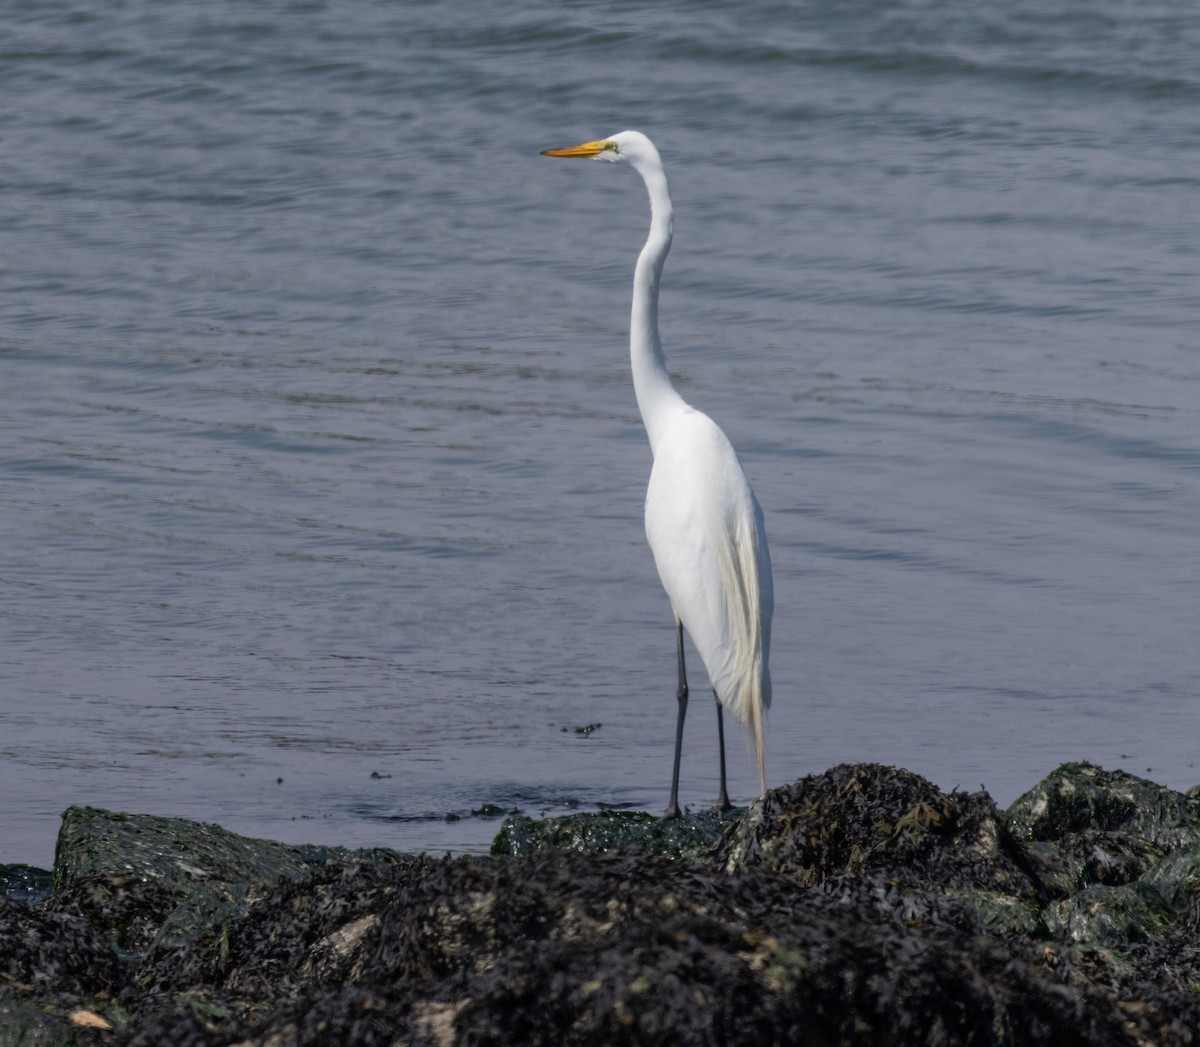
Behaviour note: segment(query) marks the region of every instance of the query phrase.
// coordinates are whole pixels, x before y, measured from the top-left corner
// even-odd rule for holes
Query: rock
[[[490,849],[493,856],[526,858],[541,850],[571,850],[589,853],[601,853],[620,847],[631,847],[688,860],[701,860],[710,855],[725,830],[739,821],[745,809],[718,812],[710,809],[697,814],[690,814],[674,819],[664,819],[644,812],[606,811],[570,815],[537,821],[527,817],[509,817],[503,824]]]
[[[54,909],[81,915],[108,932],[117,948],[133,954],[145,952],[165,928],[164,948],[176,948],[207,925],[232,922],[243,912],[255,893],[282,880],[300,878],[326,862],[360,854],[368,860],[391,852],[353,852],[337,847],[295,846],[238,836],[218,826],[173,818],[115,813],[87,807],[72,807],[65,811],[56,850]]]
[[[518,1045],[653,1043],[791,1044],[797,1042],[861,1044],[963,1042],[993,1026],[1010,1030],[1011,1042],[1030,1044],[1121,1043],[1122,1018],[1084,986],[1071,986],[1066,972],[1047,970],[1037,949],[1014,950],[979,934],[962,912],[902,922],[879,906],[872,892],[841,881],[832,892],[800,887],[789,875],[754,869],[732,876],[644,853],[598,855],[545,851],[522,863],[456,859],[372,872],[329,866],[306,881],[282,884],[231,931],[226,953],[179,969],[166,987],[204,999],[208,1015],[252,1016],[251,1040],[288,1043],[477,1042]],[[198,1013],[178,1010],[145,1014],[141,1032],[149,1042],[177,1042],[195,1031]],[[213,1043],[233,1036],[242,1025],[215,1021]],[[275,1012],[247,1008],[247,1000],[276,999]],[[345,877],[364,878],[346,904]]]
[[[0,940],[5,944],[0,953],[0,975],[4,982],[40,997],[58,994],[82,998],[111,991],[123,980],[121,966],[108,941],[82,918],[64,913],[48,911],[0,898]]]
[[[104,1001],[107,1005],[126,980],[126,972],[104,935],[94,929],[85,919],[65,913],[51,912],[0,896],[0,1043],[37,1045],[73,1042],[74,1027],[69,1014],[82,1002]]]
[[[1169,852],[1147,867],[1139,879],[1153,887],[1167,904],[1174,910],[1184,909],[1200,889],[1200,844],[1183,847]]]
[[[1027,843],[1030,862],[1060,900],[1045,911],[1046,922],[1054,935],[1069,941],[1113,947],[1157,937],[1169,928],[1193,896],[1200,881],[1200,799],[1176,792],[1123,771],[1108,771],[1083,761],[1062,765],[1011,805],[1005,816],[1014,836]]]
[[[1126,774],[1067,764],[1003,813],[985,793],[943,792],[915,774],[878,765],[845,765],[777,789],[728,821],[707,813],[670,822],[627,811],[534,822],[511,818],[501,829],[492,858],[435,859],[392,852],[293,847],[239,837],[215,826],[72,807],[64,817],[52,899],[0,900],[0,1044],[240,1045],[657,1044],[834,1044],[1195,1045],[1200,1024],[1200,851],[1193,800]]]
[[[1062,940],[1114,947],[1147,940],[1161,935],[1171,927],[1175,915],[1157,891],[1149,885],[1135,882],[1119,886],[1091,885],[1071,897],[1058,902],[1046,912],[1046,923],[1051,933]]]
[[[718,857],[728,872],[757,866],[791,874],[804,886],[817,886],[833,878],[856,877],[887,885],[886,896],[898,911],[914,915],[931,905],[935,895],[953,897],[988,928],[1028,935],[1044,930],[1039,912],[1049,896],[1024,845],[1013,837],[992,799],[985,793],[944,792],[916,774],[879,765],[844,765],[771,791],[722,842]]]
[[[1200,843],[1200,797],[1191,797],[1122,771],[1107,771],[1087,761],[1062,765],[1012,804],[1006,815],[1015,834],[1026,840],[1061,840],[1075,836],[1086,837],[1097,832],[1127,834],[1144,845],[1166,850]]]
[[[911,886],[995,891],[1015,895],[1033,895],[1041,889],[1023,847],[1014,839],[988,794],[945,793],[917,774],[875,764],[844,765],[771,791],[762,802],[754,806],[724,847],[723,860],[729,872],[756,866],[789,873],[806,885],[816,885],[833,876],[880,873]]]
[[[53,876],[52,872],[24,864],[0,864],[0,895],[14,901],[39,903],[49,898],[53,892]]]

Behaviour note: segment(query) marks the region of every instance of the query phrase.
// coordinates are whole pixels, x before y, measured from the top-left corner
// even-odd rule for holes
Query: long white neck
[[[666,419],[673,409],[683,406],[684,402],[672,385],[666,366],[658,329],[658,296],[660,275],[672,241],[673,209],[665,174],[658,163],[637,167],[645,182],[650,197],[651,221],[649,235],[639,255],[634,276],[631,321],[631,364],[634,388],[641,416],[653,450]]]

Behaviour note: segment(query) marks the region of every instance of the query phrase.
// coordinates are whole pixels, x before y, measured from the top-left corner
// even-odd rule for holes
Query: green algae
[[[541,820],[520,816],[506,819],[492,844],[491,854],[498,857],[525,858],[544,850],[567,850],[585,853],[601,853],[619,848],[629,847],[682,860],[705,860],[725,831],[740,819],[745,809],[734,809],[727,812],[709,810],[672,819],[664,819],[645,812],[609,811],[576,814]]]

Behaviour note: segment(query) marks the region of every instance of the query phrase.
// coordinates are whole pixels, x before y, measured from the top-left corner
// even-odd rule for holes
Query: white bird
[[[677,817],[682,735],[688,699],[682,632],[686,628],[707,670],[716,698],[720,760],[719,809],[728,809],[722,709],[727,707],[736,720],[749,725],[756,753],[761,792],[765,794],[763,739],[765,712],[772,698],[768,663],[773,602],[773,581],[762,512],[733,447],[721,429],[706,415],[685,402],[674,387],[667,370],[658,330],[657,313],[660,275],[672,242],[673,208],[661,158],[653,142],[639,131],[623,131],[610,137],[563,149],[544,150],[543,155],[587,158],[628,164],[643,177],[650,197],[651,229],[637,261],[634,278],[631,323],[631,363],[635,394],[654,457],[645,503],[646,535],[675,617],[678,660],[678,712],[671,793],[666,817]]]

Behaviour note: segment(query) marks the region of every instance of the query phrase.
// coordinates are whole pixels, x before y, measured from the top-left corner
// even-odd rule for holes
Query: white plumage
[[[635,268],[631,323],[631,363],[635,392],[654,458],[645,504],[646,532],[662,583],[671,601],[678,631],[679,699],[673,781],[667,816],[678,815],[678,783],[682,733],[688,696],[679,623],[688,632],[707,669],[717,702],[721,780],[718,806],[728,806],[721,708],[727,708],[738,721],[749,725],[755,746],[761,790],[765,792],[763,718],[772,696],[768,663],[773,602],[772,575],[762,513],[733,447],[714,421],[682,400],[669,378],[658,332],[657,313],[659,279],[672,239],[672,204],[661,159],[652,141],[637,131],[625,131],[608,138],[565,149],[545,151],[545,155],[592,158],[629,164],[643,177],[650,197],[652,226]]]

